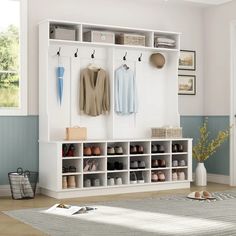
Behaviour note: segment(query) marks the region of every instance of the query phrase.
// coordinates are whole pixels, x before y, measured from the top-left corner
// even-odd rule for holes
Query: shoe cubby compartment
[[[112,186],[123,185],[127,185],[128,183],[128,172],[119,172],[113,173],[109,172],[108,174],[107,172],[107,186]]]
[[[75,174],[78,174],[82,172],[82,160],[80,159],[63,159],[62,162],[62,173],[63,177],[65,175]]]
[[[166,153],[170,153],[171,152],[170,149],[170,142],[168,141],[152,141],[151,144],[151,151],[152,155],[161,155]]]
[[[83,161],[83,172],[85,173],[98,172],[105,171],[106,167],[105,166],[105,158],[98,157],[94,157],[92,158],[84,158]]]
[[[166,170],[152,170],[151,173],[151,181],[152,183],[159,182],[167,182],[171,180],[170,175],[170,170],[168,169],[164,169]]]
[[[172,144],[171,149],[172,153],[187,153],[188,151],[188,143],[187,141],[175,140],[177,141],[172,141]]]
[[[74,174],[63,175],[62,178],[62,189],[64,190],[69,189],[82,188],[82,176],[83,175],[79,174],[74,173]]]
[[[105,173],[101,174],[87,174],[83,176],[83,186],[84,188],[97,187],[101,187],[106,185],[105,180]]]
[[[108,143],[107,144],[107,156],[113,156],[128,155],[128,143],[126,142],[110,142]]]
[[[169,168],[171,167],[171,160],[170,155],[152,155],[151,158],[151,166],[152,170]]]
[[[136,141],[138,142],[130,142],[129,151],[130,155],[142,155],[149,154],[150,152],[150,143],[148,142]]]
[[[106,143],[102,143],[98,142],[99,143],[94,142],[96,143],[84,143],[83,146],[83,156],[93,157],[94,156],[105,156],[106,154]]]
[[[150,156],[146,155],[148,156],[142,156],[136,155],[134,156],[130,156],[130,161],[129,166],[130,170],[134,170],[138,169],[143,170],[141,169],[146,169],[150,168]]]
[[[128,157],[107,157],[107,171],[109,172],[113,172],[117,171],[126,170],[128,169]]]
[[[62,146],[62,157],[64,158],[77,157],[81,157],[82,155],[82,144],[78,143],[63,143]]]
[[[176,153],[175,155],[173,152],[172,157],[172,168],[181,167],[187,167],[188,165],[188,154]]]
[[[188,172],[187,167],[182,167],[178,168],[173,168],[172,171],[172,181],[183,181],[188,180]]]
[[[130,170],[129,177],[130,175],[130,184],[140,184],[149,183],[150,181],[150,171],[148,170]]]

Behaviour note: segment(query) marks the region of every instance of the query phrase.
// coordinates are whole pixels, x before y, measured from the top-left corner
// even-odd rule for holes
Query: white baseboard
[[[208,173],[207,176],[207,181],[210,182],[214,183],[225,184],[229,185],[230,183],[230,176],[222,175]],[[195,173],[193,173],[193,178],[195,181]]]
[[[0,185],[0,196],[11,196],[10,185]]]
[[[207,178],[208,182],[210,182],[222,184],[228,184],[229,186],[230,182],[230,176],[223,175],[211,174],[207,174]]]
[[[2,197],[7,196],[11,196],[11,194],[10,185],[0,185],[0,196]],[[41,192],[39,187],[37,187],[36,192],[36,194],[39,194]]]

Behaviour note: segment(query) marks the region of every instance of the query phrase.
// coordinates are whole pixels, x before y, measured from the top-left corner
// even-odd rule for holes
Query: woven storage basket
[[[161,128],[152,128],[152,138],[182,138],[182,127],[171,128],[163,127]]]
[[[132,34],[122,33],[123,34],[116,35],[116,42],[117,44],[128,45],[145,46],[145,36],[143,35]]]

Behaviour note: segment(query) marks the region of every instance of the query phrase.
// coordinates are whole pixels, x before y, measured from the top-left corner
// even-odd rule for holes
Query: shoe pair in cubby
[[[144,146],[139,144],[140,145],[137,144],[135,145],[130,145],[130,154],[134,155],[137,154],[144,154]]]
[[[164,159],[152,159],[152,163],[151,161],[152,168],[166,168],[167,164],[166,166],[166,160]]]
[[[67,167],[63,166],[62,169],[62,173],[71,173],[76,172],[76,167],[75,166],[71,166]]]
[[[112,147],[114,146],[108,146],[107,149],[107,155],[123,155],[124,153],[123,147],[122,146],[118,146]]]
[[[123,162],[117,161],[113,162],[109,161],[107,163],[107,169],[108,171],[123,170],[124,169],[124,165]]]
[[[187,165],[186,160],[182,159],[178,160],[173,160],[172,163],[172,167],[182,167]]]
[[[76,183],[76,176],[72,175],[68,175],[70,176],[63,176],[62,179],[62,187],[63,189],[72,188],[76,188],[77,184]]]
[[[173,153],[178,152],[184,152],[184,145],[180,143],[174,143],[176,144],[172,144],[172,151]]]
[[[152,144],[151,147],[151,152],[152,154],[161,153],[165,153],[165,146],[162,144]]]
[[[162,171],[158,171],[156,172],[152,172],[151,177],[151,181],[154,182],[165,182],[166,181],[166,177],[164,172]]]
[[[102,152],[100,147],[98,146],[86,146],[88,147],[84,147],[83,151],[83,155],[86,156],[100,156]]]
[[[144,172],[140,171],[134,171],[130,172],[130,184],[142,184],[146,182],[145,179]]]
[[[99,171],[99,166],[100,168],[99,161],[96,159],[87,159],[89,160],[84,160],[84,166],[83,170],[84,172],[88,172],[90,171],[92,172]]]
[[[65,157],[72,157],[76,156],[77,153],[76,146],[75,144],[63,144],[62,147],[62,156]]]
[[[102,182],[100,178],[94,177],[90,178],[86,178],[84,181],[84,187],[98,187],[102,186]]]
[[[186,176],[185,171],[181,170],[175,170],[177,171],[173,171],[172,174],[172,181],[182,181],[186,180]]]
[[[146,168],[146,164],[144,160],[133,160],[135,161],[131,161],[130,164],[130,169],[145,169]]]
[[[122,185],[124,181],[123,180],[122,178],[117,176],[115,177],[109,177],[108,175],[107,184],[108,186],[121,185]]]

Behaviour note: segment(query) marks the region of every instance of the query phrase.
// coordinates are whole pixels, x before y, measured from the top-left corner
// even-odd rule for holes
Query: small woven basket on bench
[[[151,129],[152,133],[152,138],[182,138],[182,127],[162,127],[160,128],[153,128]]]

